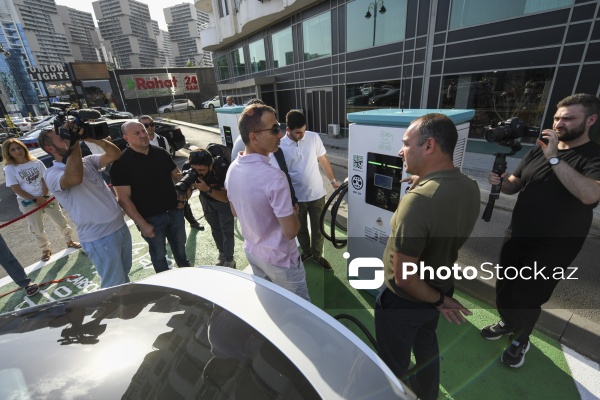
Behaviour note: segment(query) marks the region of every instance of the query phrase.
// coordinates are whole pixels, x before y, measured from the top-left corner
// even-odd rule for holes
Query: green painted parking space
[[[456,297],[473,312],[467,323],[457,326],[440,319],[437,333],[441,352],[441,378],[440,399],[556,399],[567,400],[580,398],[561,347],[558,342],[536,332],[524,366],[515,370],[508,369],[500,363],[499,358],[509,340],[486,341],[479,334],[479,328],[497,321],[498,317],[494,310],[472,298],[457,292]],[[324,255],[332,264],[334,272],[323,271],[317,264],[309,260],[306,264],[308,285],[312,302],[332,315],[348,314],[358,318],[374,336],[373,312],[374,297],[363,291],[357,291],[349,285],[346,276],[346,260],[341,256],[346,249],[336,249],[326,241]],[[0,298],[0,311],[4,312],[69,297],[99,289],[100,280],[92,264],[82,251],[76,251],[28,274],[37,284],[75,275],[77,277],[44,286],[39,295],[27,298],[22,290]],[[203,219],[205,231],[188,230],[187,253],[192,265],[212,265],[218,257],[208,225]],[[130,226],[133,238],[134,263],[129,277],[134,281],[155,274],[150,262],[147,245],[135,227]],[[239,269],[246,268],[247,262],[242,248],[243,240],[239,224],[236,228],[236,241],[235,260]],[[365,335],[351,321],[340,321],[370,345]],[[197,217],[203,214],[195,198],[192,202],[192,209]],[[12,282],[0,287],[0,295],[16,288]]]

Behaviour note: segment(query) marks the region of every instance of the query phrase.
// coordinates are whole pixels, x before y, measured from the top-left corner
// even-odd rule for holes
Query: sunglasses
[[[146,128],[153,127],[155,126],[154,122],[149,122],[151,123],[143,123],[144,127]]]
[[[190,162],[193,159],[201,162],[207,159],[208,159],[212,160],[212,156],[209,152],[205,150],[200,150],[202,151],[194,151],[190,152],[189,158]]]
[[[281,130],[281,126],[279,123],[275,125],[272,126],[274,127],[258,130],[254,132],[270,131],[270,133],[274,135],[278,135]]]

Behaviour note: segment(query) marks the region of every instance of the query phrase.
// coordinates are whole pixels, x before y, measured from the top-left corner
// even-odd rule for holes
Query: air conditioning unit
[[[340,134],[340,125],[338,124],[329,124],[328,127],[328,135],[332,137],[338,137]]]

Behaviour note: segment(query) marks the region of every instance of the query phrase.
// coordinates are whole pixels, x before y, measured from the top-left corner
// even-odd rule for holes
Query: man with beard
[[[219,258],[216,265],[235,268],[236,264],[233,258],[234,248],[234,217],[230,208],[224,182],[229,166],[227,162],[220,157],[213,158],[210,152],[204,149],[190,152],[189,161],[184,164],[182,168],[185,171],[191,167],[198,175],[197,182],[191,186],[200,191],[200,199],[204,212],[204,216],[211,228],[212,235],[219,252]]]
[[[600,98],[587,94],[576,94],[559,101],[554,118],[553,129],[543,129],[538,145],[526,155],[512,175],[505,173],[500,177],[490,172],[489,181],[492,185],[501,184],[501,193],[510,194],[519,193],[501,251],[499,276],[496,282],[496,303],[501,319],[498,323],[484,327],[480,335],[489,340],[495,340],[505,335],[513,335],[512,341],[501,356],[502,363],[509,367],[518,368],[524,364],[526,354],[530,347],[529,337],[541,313],[541,306],[548,301],[562,276],[566,276],[566,270],[582,248],[592,222],[593,210],[600,199],[600,145],[589,140],[589,129],[596,123],[600,109]],[[504,268],[514,267],[520,272],[514,280],[503,276]],[[538,270],[545,268],[543,277],[534,275],[533,271],[536,266]]]
[[[94,154],[82,158],[79,140],[74,141],[69,149],[69,143],[57,134],[54,129],[42,129],[37,140],[41,148],[54,157],[53,167],[47,169],[44,178],[49,189],[68,212],[77,229],[82,248],[92,261],[101,279],[101,287],[105,288],[129,282],[128,274],[132,265],[132,239],[122,211],[113,194],[104,181],[99,171],[121,156],[121,152],[118,147],[106,140],[98,140],[87,138],[82,140],[98,146],[103,150],[103,154]],[[77,127],[66,125],[61,129],[68,129],[71,136],[76,135]]]

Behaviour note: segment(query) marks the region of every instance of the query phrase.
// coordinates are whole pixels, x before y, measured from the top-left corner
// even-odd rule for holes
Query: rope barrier
[[[59,283],[65,280],[77,278],[80,275],[72,275],[56,280],[52,280],[36,285],[40,288],[55,283]],[[18,291],[19,290],[24,290],[27,288],[18,288],[4,294],[0,294],[0,298],[2,298],[13,293]]]
[[[40,209],[45,207],[55,199],[55,197],[53,196],[41,205],[30,211],[6,223],[0,225],[0,229],[1,229],[14,223],[32,214]]]

